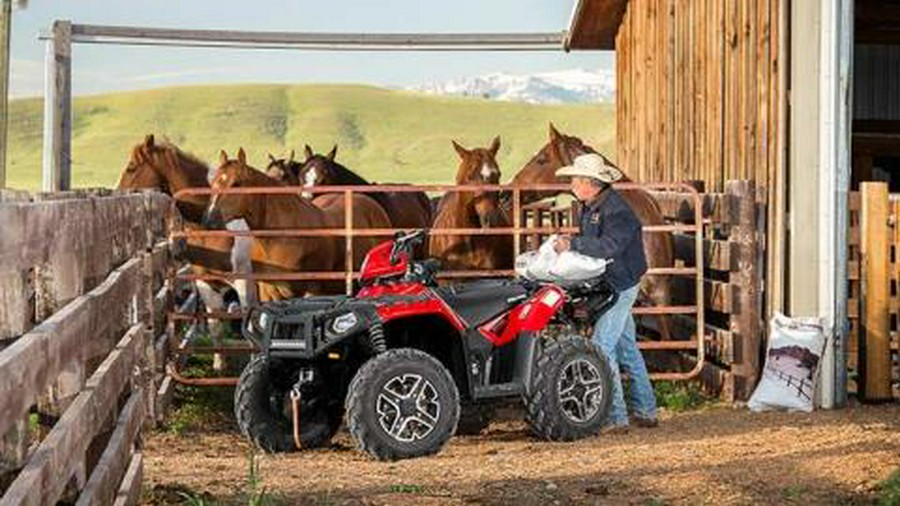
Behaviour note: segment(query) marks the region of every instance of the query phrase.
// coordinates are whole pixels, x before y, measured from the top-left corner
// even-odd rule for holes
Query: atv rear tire
[[[612,375],[610,366],[601,352],[592,342],[581,336],[567,336],[548,343],[537,357],[530,395],[526,397],[527,421],[533,433],[542,438],[554,441],[572,441],[597,434],[606,420],[612,404]]]
[[[454,433],[459,419],[459,393],[453,378],[444,366],[432,356],[416,349],[402,348],[387,351],[372,358],[360,368],[351,383],[346,400],[347,424],[357,446],[379,460],[395,460],[429,455],[439,452]]]
[[[269,453],[279,453],[297,450],[293,437],[293,427],[289,395],[296,378],[296,372],[282,361],[274,360],[264,355],[258,355],[252,359],[242,372],[235,393],[235,413],[237,422],[242,434],[251,439],[256,446]],[[342,407],[339,402],[318,399],[305,394],[301,399],[300,412],[300,437],[303,448],[316,448],[327,444],[338,430],[342,420]]]

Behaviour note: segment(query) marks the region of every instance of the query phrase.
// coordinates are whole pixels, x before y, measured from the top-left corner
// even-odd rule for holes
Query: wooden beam
[[[143,460],[142,453],[138,452],[132,458],[120,487],[115,501],[113,506],[131,506],[139,504],[141,495],[143,476]]]
[[[862,204],[861,209],[861,243],[862,275],[861,283],[862,307],[862,321],[858,339],[860,380],[858,384],[862,400],[872,402],[888,401],[892,399],[891,380],[889,297],[890,293],[890,245],[888,233],[888,208],[889,204],[887,183],[865,182],[861,186]]]
[[[102,427],[119,395],[126,386],[133,373],[133,369],[139,358],[139,351],[143,345],[144,328],[138,324],[131,328],[86,384],[85,389],[75,400],[39,446],[28,463],[0,500],[0,505],[27,504],[53,504],[58,500],[76,467],[83,458],[92,439]]]
[[[755,188],[752,183],[745,181],[728,181],[726,185],[726,191],[733,195],[739,206],[736,214],[739,218],[739,224],[732,227],[731,239],[740,245],[738,257],[738,269],[731,273],[731,283],[737,287],[739,293],[735,305],[736,313],[731,319],[731,330],[741,336],[740,362],[731,369],[736,375],[736,396],[741,399],[748,399],[754,388],[760,372],[759,357],[761,350],[760,302],[759,295],[760,285],[758,255],[758,240],[756,236],[756,219]]]
[[[76,506],[89,506],[95,504],[111,504],[116,497],[120,484],[125,473],[125,467],[146,414],[143,391],[139,388],[134,391],[122,410],[115,428],[100,459],[94,468],[87,483],[78,498]]]
[[[7,152],[8,108],[10,64],[10,41],[12,10],[12,0],[2,0],[0,7],[0,188],[6,188],[6,164]]]
[[[628,0],[577,0],[565,42],[565,50],[582,49],[614,49],[617,32],[628,4]]]

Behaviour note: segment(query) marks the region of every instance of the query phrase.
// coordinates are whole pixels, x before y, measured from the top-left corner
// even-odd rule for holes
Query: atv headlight
[[[346,313],[333,319],[330,328],[331,332],[338,335],[346,333],[355,327],[358,322],[358,318],[355,313]]]
[[[252,333],[263,333],[271,321],[271,317],[267,312],[259,310],[252,313],[248,319],[247,328]]]

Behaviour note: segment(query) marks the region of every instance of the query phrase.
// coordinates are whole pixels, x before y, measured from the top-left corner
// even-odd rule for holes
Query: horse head
[[[315,154],[311,147],[307,144],[304,148],[304,161],[298,165],[297,178],[302,187],[309,188],[316,186],[340,184],[339,176],[335,161],[337,150],[336,144],[327,155]],[[311,198],[313,194],[306,192],[302,195],[306,198]]]
[[[481,148],[467,149],[455,141],[451,141],[460,159],[456,180],[457,185],[495,185],[500,183],[501,172],[496,161],[496,155],[500,147],[500,137],[495,137],[489,148]],[[497,191],[464,192],[470,195],[471,200],[468,204],[477,216],[482,227],[493,226],[504,222],[504,216],[500,206],[499,195]]]
[[[300,163],[294,160],[295,153],[292,149],[288,158],[275,158],[270,152],[269,156],[269,163],[265,171],[266,175],[273,179],[280,181],[290,186],[299,186],[298,174],[300,169]]]
[[[206,164],[195,157],[182,151],[167,141],[157,142],[152,133],[145,137],[144,141],[133,147],[129,161],[122,173],[118,185],[118,189],[155,189],[174,196],[181,190],[187,188],[208,187],[209,168]],[[178,208],[187,220],[198,222],[207,204],[207,195],[178,196]]]
[[[250,220],[248,215],[253,213],[253,202],[258,195],[214,192],[210,200],[208,207],[203,217],[203,225],[209,228],[223,228],[225,223],[235,219],[244,218]],[[240,147],[236,159],[229,159],[227,154],[223,149],[220,153],[220,164],[211,181],[211,189],[221,191],[249,186],[261,186],[253,183],[255,174],[264,175],[247,165],[245,151]]]
[[[133,147],[130,158],[120,177],[118,189],[159,189],[165,192],[169,192],[167,177],[163,175],[165,160],[161,149],[155,144],[154,134],[148,134],[143,142]]]
[[[549,140],[523,167],[514,177],[510,184],[517,185],[542,184],[562,184],[568,181],[556,177],[555,172],[564,166],[571,165],[576,157],[588,153],[594,153],[602,155],[577,137],[564,134],[558,131],[554,125],[549,123]],[[555,195],[559,192],[551,191],[522,191],[522,204],[533,202],[548,197]],[[606,163],[613,165],[607,158],[603,157]]]

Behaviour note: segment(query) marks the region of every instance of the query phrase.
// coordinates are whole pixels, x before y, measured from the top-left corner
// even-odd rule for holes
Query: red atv
[[[484,408],[500,398],[520,398],[527,410],[527,421],[535,435],[550,440],[573,440],[597,434],[611,406],[611,369],[599,350],[579,333],[615,302],[615,294],[602,279],[565,287],[522,280],[484,280],[441,286],[436,285],[437,260],[411,261],[411,251],[426,238],[424,230],[401,235],[370,250],[361,268],[361,288],[355,296],[315,297],[267,303],[247,314],[242,333],[262,350],[243,370],[234,400],[239,429],[264,451],[275,452],[326,445],[337,431],[345,414],[349,431],[360,447],[382,461],[436,454],[459,428],[472,432],[487,423]]]

